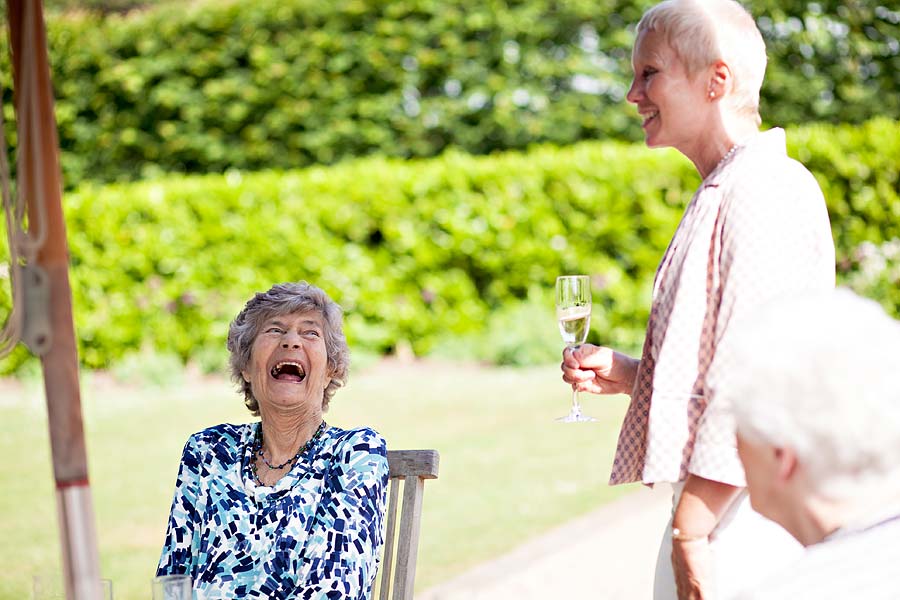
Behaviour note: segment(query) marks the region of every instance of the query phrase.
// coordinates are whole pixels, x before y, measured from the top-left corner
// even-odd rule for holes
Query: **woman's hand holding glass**
[[[583,344],[576,346],[564,349],[562,366],[563,380],[577,390],[597,394],[631,394],[640,362],[639,360],[606,347],[589,344]]]
[[[589,276],[584,275],[561,276],[556,279],[556,301],[557,317],[560,333],[568,348],[585,342],[590,326],[592,305]],[[578,391],[573,385],[572,392],[572,404],[569,414],[556,420],[563,422],[591,422],[597,420],[592,417],[582,414],[578,400]]]

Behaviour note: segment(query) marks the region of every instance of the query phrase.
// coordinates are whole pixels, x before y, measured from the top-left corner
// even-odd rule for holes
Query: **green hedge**
[[[69,188],[84,180],[124,181],[159,172],[220,173],[229,168],[252,170],[330,164],[342,158],[380,153],[396,157],[430,157],[451,147],[478,155],[543,143],[567,145],[583,139],[640,139],[639,118],[623,98],[630,81],[631,28],[652,0],[333,0],[229,0],[170,4],[124,16],[68,15],[49,19],[48,31],[54,77],[64,180]],[[900,13],[885,8],[879,0],[854,1],[754,0],[748,3],[769,43],[770,66],[763,94],[763,114],[768,122],[781,125],[819,120],[859,122],[878,115],[900,119]],[[6,52],[0,54],[0,74],[9,74]],[[4,98],[10,118],[11,96],[7,79]]]
[[[479,158],[452,152],[431,160],[362,159],[327,168],[248,174],[232,171],[223,176],[174,176],[164,180],[83,188],[64,196],[72,261],[71,273],[81,360],[89,367],[104,367],[141,348],[187,357],[219,356],[228,323],[251,293],[279,281],[308,279],[327,289],[346,309],[348,334],[354,349],[384,352],[406,344],[419,354],[436,351],[449,340],[470,339],[489,333],[481,352],[497,361],[518,362],[536,359],[528,347],[517,358],[515,343],[527,344],[543,306],[551,324],[553,278],[562,273],[585,272],[594,275],[595,314],[592,339],[632,348],[640,343],[650,301],[650,284],[659,259],[699,178],[690,164],[674,151],[657,151],[616,142],[590,142],[564,148],[540,146],[525,154],[514,152]],[[900,155],[900,125],[881,119],[861,127],[810,127],[789,132],[789,150],[816,173],[830,204],[842,279],[876,296],[897,315],[900,304],[900,257],[890,258],[900,239],[900,208],[896,157]],[[4,368],[15,369],[25,355],[20,351]],[[558,339],[547,344],[553,356],[558,353]]]

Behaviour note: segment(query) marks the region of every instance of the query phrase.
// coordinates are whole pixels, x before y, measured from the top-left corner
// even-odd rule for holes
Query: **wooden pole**
[[[34,307],[26,304],[26,321],[45,318],[52,338],[41,358],[48,412],[48,422],[55,479],[66,597],[77,600],[97,600],[101,598],[100,577],[94,518],[88,475],[78,378],[78,365],[68,272],[68,252],[61,200],[61,178],[45,28],[40,0],[7,0],[7,14],[10,30],[18,136],[19,168],[17,175],[20,194],[27,201],[30,233],[44,226],[44,242],[37,255],[37,266],[45,272],[49,290],[48,315],[28,314]]]

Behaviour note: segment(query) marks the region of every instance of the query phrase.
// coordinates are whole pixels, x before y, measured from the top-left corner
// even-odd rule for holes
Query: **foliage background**
[[[161,353],[174,363],[195,360],[207,371],[222,367],[225,327],[250,290],[265,289],[272,281],[306,278],[325,286],[347,309],[351,342],[367,353],[403,352],[477,358],[500,364],[532,364],[556,357],[558,342],[535,334],[528,324],[547,318],[553,277],[562,272],[592,272],[597,303],[591,339],[635,350],[641,341],[653,271],[698,177],[675,152],[657,153],[629,144],[640,136],[638,121],[622,100],[629,81],[632,26],[651,1],[600,0],[397,0],[158,2],[140,5],[128,0],[52,0],[48,28],[64,174],[80,357],[86,367],[140,364],[148,353]],[[770,63],[763,95],[763,113],[770,124],[823,123],[788,127],[792,153],[815,172],[828,199],[838,250],[840,281],[878,298],[894,315],[900,311],[897,183],[900,56],[900,12],[874,0],[834,1],[748,2],[769,47]],[[7,140],[16,148],[7,56],[0,52]],[[22,348],[0,364],[0,373],[28,370],[27,352]],[[9,307],[9,285],[1,285],[0,311]]]
[[[66,12],[50,19],[48,27],[65,182],[71,188],[86,180],[131,180],[162,172],[221,172],[226,169],[294,168],[376,153],[394,157],[430,157],[452,148],[475,154],[525,148],[534,143],[570,144],[586,139],[640,140],[639,124],[623,100],[631,76],[629,60],[633,26],[651,0],[334,0],[259,0],[160,4],[153,10],[126,13]],[[754,0],[747,3],[767,41],[771,61],[762,94],[762,113],[768,124],[781,126],[817,121],[859,123],[876,116],[900,118],[900,10],[878,0],[830,1]],[[130,0],[102,0],[87,5],[122,11]],[[4,101],[11,117],[10,86],[5,82]],[[71,0],[57,0],[61,7],[72,6]]]
[[[266,289],[275,281],[306,279],[323,286],[345,309],[348,334],[352,347],[377,354],[410,348],[417,354],[475,357],[501,364],[528,364],[556,358],[559,341],[534,334],[534,323],[553,320],[551,290],[558,273],[584,272],[593,275],[595,311],[590,339],[633,350],[640,344],[646,322],[652,276],[698,178],[693,166],[674,150],[658,151],[619,142],[585,142],[562,148],[550,145],[481,157],[450,151],[437,158],[407,161],[375,157],[301,170],[176,177],[126,184],[86,185],[66,195],[66,217],[70,235],[71,273],[80,356],[86,367],[101,368],[150,350],[199,363],[205,370],[221,370],[227,326],[252,291]],[[789,129],[789,152],[813,170],[825,193],[835,235],[840,280],[881,301],[895,315],[900,314],[900,269],[894,248],[900,243],[899,124],[882,118],[859,126],[819,125]],[[23,368],[26,352],[22,349],[4,364],[7,371]]]

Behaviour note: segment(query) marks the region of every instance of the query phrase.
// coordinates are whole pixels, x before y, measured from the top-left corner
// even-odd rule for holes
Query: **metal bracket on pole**
[[[52,329],[50,323],[50,296],[49,279],[45,270],[38,265],[24,265],[21,272],[21,279],[24,289],[24,323],[21,340],[35,355],[42,356],[48,352],[52,343]]]

